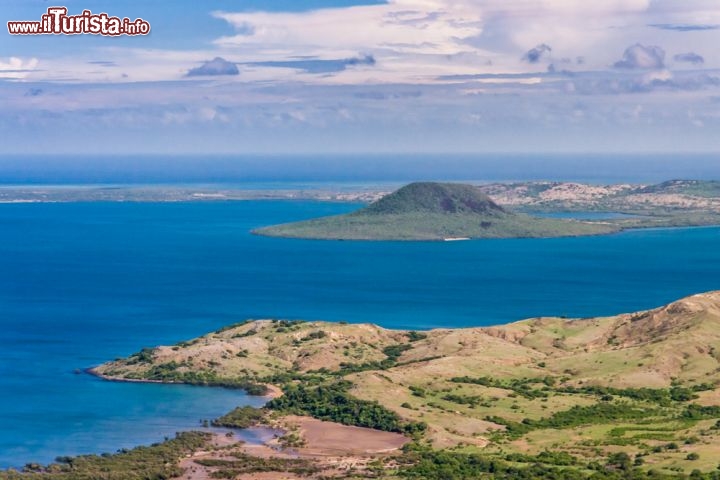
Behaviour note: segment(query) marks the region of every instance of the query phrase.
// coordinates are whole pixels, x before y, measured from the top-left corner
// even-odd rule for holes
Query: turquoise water
[[[259,402],[237,392],[192,387],[111,383],[73,372],[154,345],[181,341],[242,319],[274,317],[375,322],[390,328],[426,328],[497,324],[537,315],[607,315],[657,306],[692,293],[720,288],[720,228],[710,228],[637,231],[602,237],[536,240],[501,240],[446,243],[328,242],[263,238],[250,235],[249,229],[269,224],[349,211],[357,206],[329,203],[268,201],[264,202],[148,204],[118,203],[0,205],[0,425],[0,467],[50,461],[57,455],[109,451],[158,440],[247,402]]]

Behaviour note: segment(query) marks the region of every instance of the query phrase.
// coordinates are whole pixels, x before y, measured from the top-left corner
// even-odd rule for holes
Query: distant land
[[[511,212],[495,203],[475,186],[450,183],[421,182],[408,185],[360,210],[349,214],[257,229],[253,232],[261,235],[297,238],[355,240],[455,240],[469,238],[499,238],[571,236],[610,233],[620,229],[611,225],[570,220],[533,217],[525,214]]]
[[[252,478],[509,479],[716,479],[720,433],[720,291],[691,296],[657,309],[609,317],[581,319],[537,318],[497,327],[416,331],[386,330],[376,325],[253,319],[174,346],[147,348],[131,356],[98,366],[93,372],[108,379],[234,386],[272,397],[263,409],[240,408],[214,422],[221,426],[267,425],[283,429],[286,433],[267,447],[242,445],[227,437],[190,437],[186,435],[157,446],[105,457],[91,456],[65,460],[48,468],[37,466],[27,476],[0,473],[0,478],[106,478],[98,474],[111,466],[119,476],[107,478],[164,478],[185,473],[181,478]]]
[[[385,187],[366,187],[335,185],[331,183],[327,185],[296,187],[257,186],[253,184],[248,188],[240,188],[218,184],[196,185],[109,185],[105,186],[87,185],[34,185],[0,186],[0,203],[60,203],[83,202],[199,202],[261,200],[308,200],[342,202],[372,202],[391,192]]]
[[[286,183],[280,182],[269,184],[249,182],[232,185],[217,183],[195,184],[115,184],[103,185],[81,184],[64,184],[0,185],[0,203],[85,202],[101,201],[112,202],[164,202],[262,200],[309,200],[360,203],[372,203],[402,187],[403,183],[343,182],[317,182],[310,184]],[[682,180],[672,180],[657,184],[596,184],[556,181],[506,182],[502,183],[471,183],[501,206],[531,212],[605,211],[634,213],[681,210],[720,210],[720,181]]]
[[[595,185],[570,182],[546,181],[476,184],[471,191],[459,184],[443,184],[450,188],[465,189],[448,193],[444,200],[434,194],[413,190],[415,198],[403,197],[404,210],[398,211],[397,196],[388,198],[400,185],[389,184],[321,183],[303,185],[291,184],[247,184],[232,186],[220,184],[198,185],[21,185],[0,187],[0,204],[86,202],[202,202],[264,200],[306,200],[366,204],[372,207],[348,215],[256,229],[255,233],[266,235],[303,238],[352,239],[438,240],[449,238],[543,237],[604,234],[635,228],[701,226],[720,225],[720,181],[672,180],[653,185],[631,184]],[[463,206],[463,195],[468,204],[489,202],[498,207],[477,211]],[[445,200],[459,205],[455,212],[445,210],[440,203]],[[431,199],[437,203],[433,208],[422,202]],[[381,208],[393,204],[396,211]],[[418,185],[433,185],[432,181]]]
[[[440,240],[472,238],[529,238],[592,235],[611,233],[630,228],[664,227],[720,224],[720,182],[672,181],[654,186],[617,185],[604,187],[567,183],[539,183],[497,184],[478,186],[449,183],[422,182],[410,184],[362,209],[348,214],[261,228],[253,232],[262,235],[295,238],[348,240]],[[538,217],[522,213],[587,212],[623,213],[627,216],[587,220]]]

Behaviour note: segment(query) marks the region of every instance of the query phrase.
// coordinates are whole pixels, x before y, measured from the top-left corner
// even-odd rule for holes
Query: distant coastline
[[[395,241],[444,241],[448,239],[542,238],[589,236],[616,233],[627,229],[720,225],[720,181],[672,180],[655,185],[633,185],[625,184],[598,186],[561,182],[540,182],[478,185],[432,182],[418,182],[409,184],[365,207],[350,213],[258,228],[252,233],[273,237],[326,240]],[[575,212],[578,216],[548,214]]]
[[[254,233],[293,238],[351,239],[440,240],[447,238],[490,238],[515,237],[522,238],[608,234],[624,230],[643,228],[665,228],[720,225],[720,181],[672,180],[656,184],[633,184],[627,183],[600,185],[553,181],[535,182],[476,183],[476,188],[507,211],[539,217],[545,224],[555,223],[555,227],[545,228],[516,229],[516,225],[501,228],[499,232],[466,232],[454,222],[432,235],[414,234],[396,236],[386,233],[352,236],[327,233],[292,231],[285,228],[256,229]],[[134,202],[139,203],[204,203],[242,201],[309,201],[346,203],[360,207],[376,202],[387,196],[398,186],[386,183],[320,182],[301,186],[289,184],[284,189],[281,182],[272,185],[252,183],[234,186],[220,184],[180,185],[18,185],[0,186],[0,205],[26,205],[52,203]]]

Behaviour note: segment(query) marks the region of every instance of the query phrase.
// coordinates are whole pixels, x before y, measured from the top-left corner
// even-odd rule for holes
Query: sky
[[[5,27],[7,21],[38,20],[54,2],[43,0],[3,0],[0,40],[0,154],[188,153],[192,154],[393,153],[719,152],[720,144],[720,5],[716,0],[486,0],[220,0],[196,1],[66,0],[63,4],[72,15],[87,10],[148,21],[153,29],[148,36],[108,37],[89,35],[12,36]]]

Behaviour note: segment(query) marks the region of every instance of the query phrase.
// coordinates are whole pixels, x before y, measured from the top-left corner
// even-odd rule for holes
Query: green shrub
[[[300,340],[304,342],[319,339],[325,338],[327,335],[325,331],[321,330],[316,330],[318,331],[311,332]]]
[[[398,415],[377,403],[354,398],[347,392],[350,386],[349,382],[338,382],[331,385],[323,385],[309,388],[302,385],[291,385],[284,387],[284,396],[271,400],[265,407],[288,414],[307,415],[322,420],[333,421],[347,425],[371,428],[385,431],[414,434],[424,431],[427,426],[423,423],[410,423],[402,421]]]
[[[407,337],[410,342],[415,342],[426,339],[427,338],[427,334],[420,332],[414,331],[410,331],[406,333]]]
[[[257,424],[263,420],[264,416],[264,412],[260,409],[255,408],[248,406],[243,406],[235,409],[227,414],[220,417],[212,421],[212,425],[218,427],[241,428],[248,428]]]
[[[184,472],[178,465],[179,460],[190,453],[207,447],[210,437],[208,433],[195,432],[178,433],[174,439],[150,446],[143,446],[128,450],[123,449],[118,454],[88,455],[73,457],[58,457],[58,463],[44,467],[31,463],[24,474],[0,471],[0,480],[124,480],[135,479],[162,480],[179,477]]]

